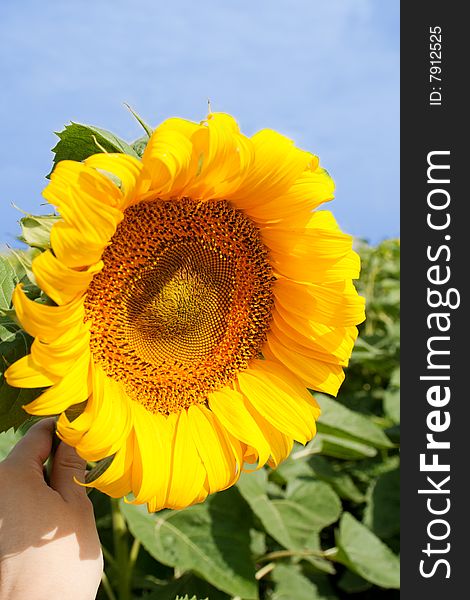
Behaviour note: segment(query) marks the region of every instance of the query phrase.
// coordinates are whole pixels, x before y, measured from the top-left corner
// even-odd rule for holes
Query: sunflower
[[[320,408],[307,388],[336,395],[357,334],[356,325],[364,319],[364,303],[352,284],[361,268],[350,237],[341,232],[330,212],[314,210],[333,197],[334,183],[314,155],[296,148],[291,140],[271,130],[262,130],[250,138],[242,135],[236,122],[229,114],[212,113],[200,124],[174,118],[165,121],[152,133],[141,160],[122,154],[96,154],[81,162],[62,160],[55,168],[44,196],[62,216],[51,229],[51,248],[35,258],[32,269],[38,285],[52,302],[42,303],[29,300],[20,284],[13,293],[15,311],[25,330],[35,338],[30,353],[10,366],[5,374],[9,385],[27,388],[48,388],[24,409],[33,416],[59,414],[56,433],[89,462],[109,457],[109,467],[90,484],[111,496],[147,504],[150,511],[188,506],[237,482],[245,463],[276,466],[289,455],[294,440],[304,444],[315,435]],[[81,413],[72,420],[69,407],[80,405]]]

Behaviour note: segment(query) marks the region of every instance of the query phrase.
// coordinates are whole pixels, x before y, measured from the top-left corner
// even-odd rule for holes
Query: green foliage
[[[245,505],[236,489],[232,489],[210,497],[205,502],[182,511],[165,511],[155,514],[148,514],[146,507],[122,503],[122,511],[132,534],[140,540],[148,552],[156,559],[165,564],[183,571],[191,570],[222,590],[249,600],[255,600],[257,596],[257,588],[255,580],[255,566],[251,560],[250,539],[251,518],[246,512]]]
[[[28,265],[30,264],[28,252],[19,251],[12,253],[0,255],[0,432],[4,432],[12,428],[16,429],[30,417],[21,406],[30,402],[39,394],[40,390],[36,390],[13,388],[6,383],[4,373],[8,366],[29,352],[30,345],[32,340],[17,323],[11,303],[11,299],[14,288],[19,283],[23,284],[28,295],[32,298],[36,298],[39,294],[39,290],[29,280],[27,274]]]

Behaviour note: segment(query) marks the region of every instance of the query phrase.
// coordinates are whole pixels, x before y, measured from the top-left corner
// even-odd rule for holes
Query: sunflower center
[[[127,209],[124,218],[103,255],[104,268],[93,280],[87,291],[85,302],[86,319],[91,321],[91,347],[94,358],[110,376],[122,382],[130,396],[151,411],[166,414],[206,401],[208,393],[226,385],[235,378],[237,372],[247,367],[249,360],[259,354],[269,326],[273,301],[272,290],[273,279],[265,248],[261,241],[258,229],[242,214],[225,201],[196,202],[185,199],[180,201],[156,201],[138,204]]]
[[[164,357],[168,360],[175,360],[182,362],[200,359],[210,353],[214,345],[223,336],[223,321],[229,310],[229,304],[234,281],[233,266],[220,258],[216,250],[205,247],[198,242],[179,243],[162,254],[157,268],[152,268],[143,272],[138,280],[134,282],[132,293],[128,299],[129,327],[129,338],[133,340],[136,351],[146,360],[158,363]]]

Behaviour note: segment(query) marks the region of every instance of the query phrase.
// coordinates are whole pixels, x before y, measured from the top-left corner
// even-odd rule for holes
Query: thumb
[[[54,456],[50,477],[50,486],[55,490],[67,501],[75,500],[79,497],[86,497],[86,488],[76,483],[75,479],[82,483],[85,481],[85,475],[86,461],[79,456],[74,448],[61,441]]]
[[[22,439],[17,443],[8,456],[6,460],[10,462],[21,463],[26,467],[38,472],[42,478],[43,474],[43,464],[49,455],[51,450],[55,418],[48,418],[40,421],[31,427]]]

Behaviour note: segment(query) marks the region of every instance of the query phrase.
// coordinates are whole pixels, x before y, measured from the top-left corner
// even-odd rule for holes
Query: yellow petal
[[[306,215],[323,203],[333,199],[335,184],[327,172],[319,167],[317,161],[313,160],[311,164],[300,174],[290,188],[278,196],[254,207],[248,208],[250,214],[256,221],[265,222],[281,222],[285,224],[298,220],[299,216]]]
[[[237,480],[240,474],[237,470],[237,461],[228,440],[214,418],[211,412],[203,406],[193,405],[188,409],[188,421],[190,431],[207,474],[208,492],[212,493],[227,488]]]
[[[350,337],[354,342],[357,337],[357,328],[353,326],[343,327],[328,326],[309,319],[307,315],[302,316],[285,309],[283,306],[278,303],[273,311],[273,317],[279,323],[283,324],[279,326],[289,335],[293,332],[291,338],[300,340],[309,337],[324,347],[326,351],[336,355],[336,351],[338,351],[338,356],[345,356],[347,351],[346,349],[350,347]],[[343,350],[339,348],[344,345]],[[303,345],[309,345],[308,343]]]
[[[72,267],[88,265],[97,261],[123,217],[121,206],[126,202],[123,193],[109,179],[90,166],[72,161],[61,161],[54,170],[49,185],[42,194],[57,207],[67,227],[59,223],[51,236],[51,242],[57,257],[66,265]],[[93,164],[107,166],[113,161],[112,155],[101,154],[86,160]],[[122,155],[115,159],[116,167],[128,161]],[[88,247],[90,251],[88,258],[85,251]],[[77,240],[74,230],[80,234]],[[130,177],[125,180],[126,186]],[[142,167],[138,166],[139,173]]]
[[[299,281],[308,281],[313,283],[336,281],[358,277],[360,270],[360,258],[352,249],[352,237],[341,232],[329,211],[318,211],[312,215],[304,227],[285,227],[283,222],[261,228],[263,241],[270,250],[270,261],[275,271],[281,275]]]
[[[55,302],[59,305],[67,304],[76,299],[84,293],[96,273],[100,271],[103,267],[102,261],[92,265],[85,270],[79,271],[69,268],[60,261],[48,250],[35,258],[32,265],[32,269],[37,282],[40,288]]]
[[[119,207],[122,202],[122,193],[114,183],[109,178],[90,167],[80,162],[68,160],[63,160],[56,165],[51,176],[50,182],[43,192],[43,196],[52,204],[61,210],[63,203],[68,201],[68,195],[69,191],[72,186],[77,186],[86,193],[102,203],[111,207]]]
[[[320,285],[309,283],[295,282],[282,278],[275,282],[274,291],[276,306],[282,307],[286,310],[302,317],[309,316],[310,320],[318,322],[328,326],[339,327],[346,327],[360,324],[365,318],[364,307],[365,303],[364,298],[358,295],[351,281],[341,281]]]
[[[270,434],[271,450],[271,456],[268,462],[269,466],[275,468],[290,455],[293,445],[293,439],[279,431],[273,427]],[[313,435],[316,433],[315,421],[313,426],[314,430]]]
[[[199,456],[196,446],[190,433],[187,412],[183,410],[177,415],[170,415],[168,421],[173,430],[170,484],[166,506],[170,508],[180,509],[190,505],[204,495],[203,489],[206,476],[206,471]]]
[[[136,500],[132,502],[138,504],[154,500],[156,511],[165,506],[170,480],[171,438],[171,429],[166,418],[162,415],[149,413],[141,404],[133,403],[134,421],[136,443],[132,468],[132,489]]]
[[[267,461],[271,453],[270,443],[266,438],[251,414],[245,398],[238,392],[227,387],[219,391],[209,394],[209,406],[223,426],[235,437],[251,447],[259,458],[259,466],[263,466]]]
[[[24,329],[33,337],[38,337],[42,342],[50,343],[55,341],[64,334],[83,322],[84,314],[83,299],[81,298],[62,306],[52,306],[33,301],[28,298],[24,292],[22,284],[18,284],[13,293],[12,299],[17,317]]]
[[[309,339],[304,337],[302,341],[306,341],[305,345],[299,342],[299,337],[295,335],[292,337],[283,329],[278,327],[275,321],[273,320],[270,327],[269,335],[278,341],[286,347],[294,351],[307,357],[325,362],[343,366],[347,366],[351,352],[342,354],[326,352],[324,348],[317,344],[314,339]],[[352,349],[353,341],[349,338],[350,344],[350,352]]]
[[[270,456],[267,464],[273,467],[279,465],[290,453],[293,446],[293,439],[280,431],[264,418],[256,411],[254,407],[248,404],[250,413],[253,418],[265,437],[269,440],[270,450]],[[244,458],[246,463],[252,464],[256,461],[257,457],[256,451],[250,447],[248,447]],[[249,473],[254,469],[243,469]],[[312,413],[312,418],[315,418]]]
[[[132,405],[121,385],[105,375],[100,367],[95,366],[93,370],[93,392],[83,413],[71,422],[64,413],[58,420],[57,429],[61,438],[66,442],[75,447],[81,456],[92,462],[114,454],[125,444],[133,423]]]
[[[326,326],[295,315],[288,315],[278,307],[272,311],[272,319],[270,330],[284,345],[308,356],[329,362],[347,366],[357,335],[357,330],[356,326],[335,328]]]
[[[88,328],[82,322],[79,326],[65,333],[59,338],[51,343],[46,343],[37,338],[34,341],[31,347],[31,354],[33,361],[52,377],[64,377],[72,368],[80,356],[87,356],[90,360],[90,336]]]
[[[95,480],[85,485],[98,489],[112,497],[119,498],[130,493],[132,486],[131,474],[134,457],[134,435],[132,432],[127,439],[126,443],[117,451],[109,467]]]
[[[342,256],[352,248],[352,237],[341,232],[331,212],[322,210],[309,214],[307,221],[297,228],[290,226],[286,228],[284,222],[268,224],[261,229],[264,242],[271,250],[282,253],[288,253],[292,252],[299,254],[306,251],[302,246],[309,245],[314,253],[323,258],[337,258]],[[305,236],[305,241],[301,242],[297,239],[299,235]]]
[[[250,465],[256,463],[258,460],[258,454],[256,450],[250,446],[246,446],[246,449],[244,455],[244,462],[250,464]],[[251,469],[242,469],[245,471],[250,472],[253,470]],[[261,467],[258,467],[255,471]]]
[[[201,127],[194,132],[191,138],[193,146],[193,161],[197,161],[197,170],[186,190],[188,196],[201,199],[228,198],[238,189],[245,173],[252,163],[254,152],[252,142],[240,133],[236,121],[229,115],[221,113],[211,113]]]
[[[310,395],[307,391],[295,378],[291,373],[274,362],[263,360],[253,360],[248,369],[238,374],[238,381],[241,391],[248,400],[264,418],[282,432],[300,442],[304,443],[312,438],[314,433],[314,426],[310,411],[307,406],[311,401]]]
[[[321,283],[330,283],[340,281],[346,279],[358,278],[360,271],[360,259],[356,252],[350,250],[340,258],[332,259],[323,259],[315,255],[310,249],[309,240],[299,234],[299,243],[296,249],[300,252],[289,254],[282,254],[275,252],[270,252],[270,261],[274,271],[278,275],[283,276],[298,282]]]
[[[150,177],[150,183],[148,195],[152,194],[164,199],[168,197],[179,197],[183,192],[187,183],[196,171],[197,165],[193,165],[191,136],[200,126],[189,121],[174,118],[167,120],[155,129],[149,140],[143,155],[142,161]]]
[[[254,158],[241,185],[232,193],[227,195],[227,199],[231,200],[237,208],[243,209],[248,215],[253,216],[264,213],[263,206],[273,199],[280,197],[287,192],[297,179],[309,166],[317,162],[316,157],[295,147],[292,141],[274,131],[268,130],[262,130],[250,138],[253,146]]]
[[[77,447],[80,443],[83,437],[93,424],[93,417],[92,412],[86,410],[70,422],[65,411],[60,415],[57,421],[56,428],[57,435],[67,444],[76,448],[78,454],[87,460],[91,460],[86,456],[86,452],[79,451]],[[102,456],[93,458],[92,460],[98,460],[104,457]],[[88,400],[87,405],[88,407],[89,402]]]
[[[78,404],[88,399],[91,392],[91,383],[89,375],[90,360],[88,354],[79,357],[70,372],[57,383],[48,389],[36,399],[23,407],[26,412],[36,415],[54,415],[59,414],[67,409],[74,404]]]
[[[122,201],[119,207],[122,211],[128,206],[138,200],[141,195],[147,191],[150,183],[150,179],[149,175],[145,170],[143,163],[134,157],[119,153],[100,153],[87,158],[84,162],[86,166],[105,171],[117,177],[121,182]]]
[[[103,249],[114,234],[117,226],[123,218],[123,212],[118,208],[111,206],[87,191],[78,185],[70,185],[68,191],[67,195],[63,197],[59,210],[62,217],[66,223],[74,227],[83,235],[83,243],[102,244]]]
[[[10,386],[24,388],[38,388],[50,386],[57,382],[58,378],[53,376],[35,363],[29,353],[9,366],[4,375],[7,382]]]
[[[275,360],[284,365],[302,381],[306,387],[327,393],[332,395],[336,395],[340,386],[344,379],[344,373],[342,367],[337,364],[327,363],[315,358],[307,357],[304,353],[300,353],[285,346],[271,333],[270,333],[263,351],[265,356],[270,359]]]
[[[50,239],[52,250],[59,261],[71,268],[81,269],[100,261],[102,255],[106,245],[103,241],[92,241],[88,239],[84,245],[83,235],[75,226],[67,224],[65,221],[60,220],[54,224],[51,230]]]

